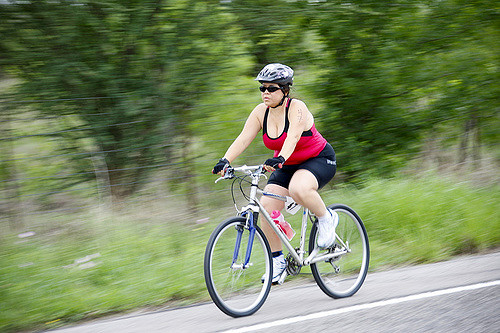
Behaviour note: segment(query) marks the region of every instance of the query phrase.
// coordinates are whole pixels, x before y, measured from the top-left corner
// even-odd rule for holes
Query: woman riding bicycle
[[[289,97],[290,87],[293,83],[293,70],[288,66],[277,63],[265,65],[255,80],[261,83],[260,89],[263,102],[255,107],[246,121],[244,128],[212,170],[214,174],[223,175],[225,170],[249,145],[261,130],[263,130],[263,140],[266,147],[274,151],[274,156],[263,163],[266,170],[272,172],[264,191],[282,195],[291,196],[296,202],[307,208],[318,217],[318,224],[319,234],[317,240],[317,246],[324,248],[330,247],[335,242],[335,229],[338,223],[338,217],[336,213],[327,209],[318,192],[324,186],[334,177],[336,170],[336,162],[334,149],[321,135],[315,128],[314,119],[304,102]],[[273,283],[277,282],[286,267],[281,241],[270,226],[266,223],[262,223],[262,228],[269,242],[273,256]],[[265,196],[260,200],[268,213],[284,209],[284,202]]]

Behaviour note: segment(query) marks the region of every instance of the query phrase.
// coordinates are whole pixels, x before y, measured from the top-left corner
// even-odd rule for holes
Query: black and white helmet
[[[258,75],[255,80],[261,82],[267,82],[276,83],[282,86],[289,85],[290,87],[293,83],[293,77],[294,71],[288,66],[278,63],[273,63],[267,65],[262,69]]]

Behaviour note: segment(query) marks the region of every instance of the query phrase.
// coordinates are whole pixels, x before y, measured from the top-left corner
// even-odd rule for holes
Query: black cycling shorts
[[[319,185],[319,189],[325,186],[334,176],[336,172],[336,159],[333,147],[327,143],[325,147],[318,156],[312,158],[300,164],[290,165],[285,165],[280,169],[275,170],[269,177],[268,184],[275,184],[288,189],[291,178],[296,171],[300,169],[305,169],[311,172],[316,178]]]

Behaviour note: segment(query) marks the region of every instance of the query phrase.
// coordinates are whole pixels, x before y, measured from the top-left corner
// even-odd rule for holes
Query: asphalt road
[[[226,316],[211,303],[182,308],[107,318],[53,331],[59,333],[110,333],[203,332],[407,332],[500,332],[500,252],[482,255],[461,257],[447,262],[401,268],[382,272],[370,273],[360,291],[351,298],[334,300],[328,297],[309,279],[286,281],[282,286],[274,286],[264,306],[253,316],[236,319]]]

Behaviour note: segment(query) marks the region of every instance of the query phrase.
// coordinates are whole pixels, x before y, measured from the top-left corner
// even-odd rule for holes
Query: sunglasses
[[[265,92],[266,90],[270,92],[271,93],[275,92],[275,91],[283,89],[281,87],[271,86],[266,87],[264,86],[260,86],[259,89],[261,92]]]

